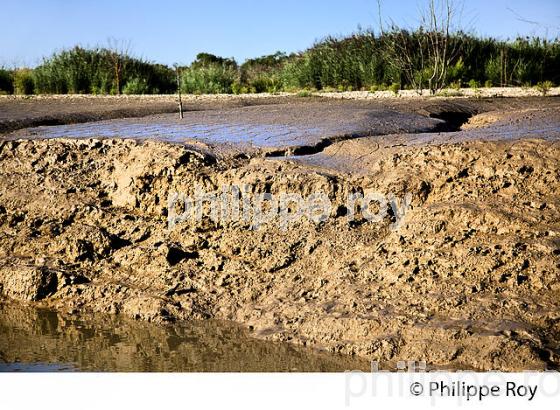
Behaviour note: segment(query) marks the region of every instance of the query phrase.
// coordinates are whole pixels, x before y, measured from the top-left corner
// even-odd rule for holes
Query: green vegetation
[[[238,67],[235,60],[226,58],[219,57],[206,53],[199,53],[195,61],[188,67],[181,68],[182,75],[181,78],[181,91],[185,93],[198,94],[206,94],[233,93],[233,85],[236,80],[238,73]]]
[[[548,93],[553,86],[552,82],[550,81],[543,81],[545,82],[541,82],[537,83],[536,87],[539,92],[544,96]]]
[[[303,98],[308,97],[312,97],[313,95],[313,93],[311,91],[307,90],[300,90],[296,95],[297,97],[301,97]]]
[[[416,89],[419,84],[428,87],[428,82],[419,79],[427,74],[421,71],[421,63],[414,63],[406,68],[407,72],[397,64],[391,64],[391,42],[410,42],[409,52],[412,61],[420,60],[422,55],[427,53],[414,46],[419,41],[414,39],[424,34],[420,32],[409,33],[401,30],[397,36],[393,31],[380,37],[368,32],[341,39],[329,38],[317,44],[305,52],[291,58],[284,68],[283,73],[286,87],[323,89],[327,87],[334,87],[338,89],[370,90],[383,89],[385,84],[401,84],[402,89]],[[490,39],[481,39],[462,33],[454,35],[451,41],[456,44],[458,48],[441,85],[456,88],[467,82],[471,85],[485,83],[486,86],[519,86],[526,83],[534,84],[540,81],[549,81],[557,85],[560,81],[560,41],[548,41],[537,38],[531,39],[518,39],[512,42],[501,42]]]
[[[277,52],[275,54],[247,60],[240,66],[239,77],[237,83],[240,91],[249,92],[254,92],[258,93],[263,92],[275,93],[284,90],[284,85],[282,75],[282,68],[289,58],[285,53]]]
[[[13,85],[15,94],[24,95],[28,95],[33,94],[34,88],[34,82],[32,70],[26,68],[14,70],[13,77]]]
[[[13,74],[15,92],[25,94],[35,93],[40,94],[71,94],[86,93],[99,94],[142,93],[170,93],[175,91],[175,77],[172,69],[163,65],[150,63],[118,52],[103,48],[89,49],[74,47],[75,48],[57,53],[46,59],[35,69],[16,70]]]
[[[191,65],[181,68],[181,88],[184,93],[247,93],[314,90],[335,91],[364,90],[374,91],[389,90],[397,94],[399,89],[414,89],[429,88],[432,94],[445,88],[456,90],[465,85],[477,90],[482,86],[513,86],[536,87],[545,96],[554,85],[560,84],[560,40],[547,40],[539,38],[520,38],[513,41],[499,41],[458,32],[449,35],[446,41],[449,52],[444,70],[435,74],[422,58],[431,53],[427,39],[440,38],[441,34],[423,30],[409,31],[394,28],[380,35],[366,30],[343,38],[327,37],[303,52],[289,55],[281,52],[248,60],[240,65],[232,58],[225,58],[202,52]],[[176,89],[175,71],[171,68],[132,57],[126,53],[104,48],[89,49],[77,47],[53,54],[35,68],[11,70],[0,67],[0,94],[58,93],[131,94],[174,93]],[[406,61],[396,55],[407,55]]]
[[[0,95],[5,94],[13,94],[14,90],[14,85],[13,72],[4,68],[0,67]]]
[[[136,77],[131,79],[127,81],[122,90],[122,94],[129,94],[133,95],[146,94],[150,93],[150,88],[146,79],[144,78],[140,78]]]
[[[475,80],[476,79],[471,79],[468,83],[469,87],[476,90],[480,88],[480,84],[479,81]]]

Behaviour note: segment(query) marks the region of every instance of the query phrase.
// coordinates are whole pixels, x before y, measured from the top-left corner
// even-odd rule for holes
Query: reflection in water
[[[164,326],[131,320],[112,315],[88,314],[77,316],[68,316],[56,312],[23,306],[0,303],[0,371],[201,371],[205,372],[256,371],[319,371],[368,370],[369,364],[366,360],[320,352],[287,344],[262,341],[250,338],[245,330],[232,324],[214,321],[191,322]]]

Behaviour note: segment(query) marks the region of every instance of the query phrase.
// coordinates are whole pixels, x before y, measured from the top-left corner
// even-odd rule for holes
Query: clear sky
[[[290,52],[304,50],[316,40],[328,35],[343,35],[356,31],[358,27],[378,29],[377,0],[279,0],[275,1],[223,0],[196,1],[192,0],[88,0],[0,0],[0,65],[35,65],[52,52],[78,44],[85,46],[106,45],[109,37],[130,42],[132,54],[152,61],[170,64],[176,62],[183,64],[191,62],[197,53],[203,51],[234,58],[241,62],[246,58],[269,54],[279,50]],[[481,35],[503,38],[534,34],[551,37],[560,36],[560,0],[465,0],[463,4],[463,25]],[[390,18],[400,24],[412,26],[417,23],[417,11],[424,0],[382,0],[382,13],[385,20]]]

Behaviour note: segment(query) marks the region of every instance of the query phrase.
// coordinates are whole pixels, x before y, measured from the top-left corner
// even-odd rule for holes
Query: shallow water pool
[[[12,304],[0,304],[0,371],[50,372],[57,371],[212,372],[286,372],[290,371],[307,372],[338,372],[348,370],[368,370],[369,364],[366,360],[328,353],[284,343],[270,342],[251,338],[248,332],[234,324],[216,321],[199,321],[168,325],[158,325],[119,317],[114,315],[96,314],[67,315],[53,311]]]

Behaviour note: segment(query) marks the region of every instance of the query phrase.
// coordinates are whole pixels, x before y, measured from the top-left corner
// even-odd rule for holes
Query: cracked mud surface
[[[47,125],[48,126],[79,123],[128,117],[141,117],[146,115],[177,112],[177,97],[172,95],[110,96],[76,95],[60,95],[56,96],[0,96],[0,133],[7,132],[23,128]],[[284,100],[286,97],[268,95],[251,98],[238,97],[233,95],[219,98],[210,95],[200,96],[183,96],[184,102],[183,106],[186,111],[246,106],[256,104],[262,105]]]
[[[380,361],[385,369],[400,360],[426,360],[429,366],[458,369],[509,370],[556,368],[560,365],[560,197],[559,101],[554,98],[534,99],[388,101],[384,102],[322,102],[315,99],[246,108],[213,109],[188,115],[187,124],[205,123],[279,124],[328,130],[287,145],[284,140],[265,147],[204,139],[176,145],[148,138],[144,141],[117,138],[45,139],[24,129],[5,136],[0,148],[0,281],[5,297],[68,312],[97,311],[162,323],[193,319],[219,319],[241,323],[257,338],[289,342]],[[213,192],[223,185],[248,184],[257,192],[327,193],[335,206],[327,222],[317,224],[304,218],[284,232],[273,223],[252,231],[246,222],[186,222],[167,230],[167,197],[170,192],[191,193],[196,183]],[[390,193],[399,198],[411,192],[412,203],[399,230],[389,229],[394,217],[390,213],[382,222],[349,222],[341,210],[349,193],[357,191]],[[458,132],[435,132],[458,116],[468,123]],[[170,116],[121,121],[150,125],[157,118],[176,123]],[[327,142],[306,156],[325,137]],[[268,155],[295,154],[277,158]]]

